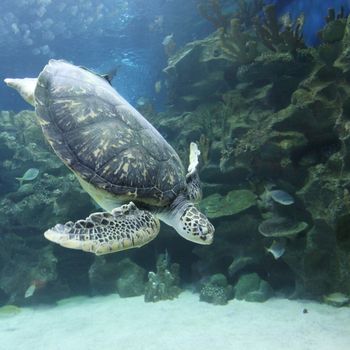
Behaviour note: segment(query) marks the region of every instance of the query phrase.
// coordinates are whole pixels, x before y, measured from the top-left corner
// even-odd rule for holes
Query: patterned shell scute
[[[181,162],[177,154],[152,125],[114,90],[104,79],[91,72],[62,61],[51,60],[39,76],[37,87],[35,91],[36,111],[45,136],[57,154],[65,164],[87,181],[99,188],[107,190],[115,194],[159,205],[168,205],[185,187],[184,170]]]

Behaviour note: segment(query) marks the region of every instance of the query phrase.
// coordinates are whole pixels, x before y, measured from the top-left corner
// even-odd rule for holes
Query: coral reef
[[[230,21],[230,24],[225,31],[222,27],[219,31],[222,49],[229,59],[240,64],[246,64],[250,63],[257,57],[259,53],[258,49],[258,45],[255,38],[248,32],[242,30],[241,21],[235,18]]]
[[[57,259],[53,254],[53,250],[51,246],[39,248],[32,248],[27,245],[25,239],[12,235],[8,235],[1,237],[0,258],[0,290],[3,295],[3,303],[22,305],[32,302],[47,301],[50,297],[50,289],[54,289],[59,286],[55,284],[57,277]],[[29,295],[25,292],[31,287],[33,292]]]
[[[0,171],[1,175],[0,192],[0,238],[1,242],[0,251],[0,303],[6,303],[25,304],[39,302],[53,302],[57,298],[67,296],[72,292],[73,284],[81,282],[81,271],[74,273],[72,268],[70,273],[77,280],[70,286],[65,279],[67,272],[60,268],[65,258],[60,257],[61,249],[53,248],[43,236],[43,231],[59,222],[65,222],[71,219],[78,219],[95,209],[87,194],[82,191],[76,179],[58,159],[44,140],[40,127],[36,120],[35,113],[30,111],[24,111],[17,114],[5,111],[0,114]],[[25,182],[21,185],[16,178],[21,176],[30,168],[38,169],[38,176],[31,181]],[[79,263],[84,266],[84,260]]]
[[[237,7],[238,7],[234,15],[234,17],[239,19],[240,21],[244,26],[244,27],[249,29],[254,23],[254,21],[259,14],[260,14],[263,9],[264,5],[264,0],[238,0],[237,3]]]
[[[264,8],[264,16],[255,22],[256,32],[264,48],[258,47],[258,55],[245,63],[235,55],[253,35],[234,43],[227,33],[239,28],[239,22],[234,19],[219,33],[227,35],[220,41],[207,41],[208,46],[219,47],[233,64],[225,70],[235,71],[234,79],[222,94],[221,101],[209,100],[202,95],[202,104],[192,105],[193,111],[177,116],[175,109],[170,119],[158,123],[161,129],[166,125],[168,139],[185,154],[185,144],[196,139],[205,154],[199,177],[203,180],[204,198],[201,207],[213,218],[217,233],[212,247],[195,247],[194,252],[200,260],[193,265],[194,272],[202,277],[223,271],[234,285],[248,272],[261,275],[274,290],[283,290],[286,296],[316,298],[333,293],[350,294],[349,276],[350,237],[348,233],[350,202],[349,124],[350,112],[349,92],[350,21],[341,10],[338,16],[333,8],[329,11],[325,25],[320,34],[321,44],[315,48],[306,47],[302,37],[303,15],[293,22],[288,15],[278,20],[273,4]],[[294,196],[290,206],[276,202],[262,205],[260,200],[240,210],[240,200],[228,201],[227,196],[238,191],[246,191],[256,198],[262,196],[271,182]],[[285,253],[277,260],[266,250],[275,240],[286,236]],[[178,130],[172,129],[170,125],[182,125]],[[197,83],[194,75],[192,87]],[[211,126],[205,129],[203,122]],[[177,64],[173,68],[181,70]]]
[[[255,24],[257,34],[261,41],[269,50],[277,52],[294,52],[298,49],[305,48],[305,45],[303,39],[302,31],[304,23],[304,15],[302,14],[298,17],[294,23],[288,14],[285,15],[279,20],[276,13],[276,8],[274,4],[269,4],[263,8],[264,18],[263,20],[256,19]]]
[[[263,302],[273,296],[273,291],[271,287],[267,282],[263,280],[255,273],[250,274],[242,275],[239,279],[237,283],[234,288],[234,295],[236,299],[240,300],[244,300],[254,302]]]
[[[220,35],[217,33],[205,39],[186,44],[183,48],[178,50],[175,54],[169,58],[168,65],[164,70],[167,76],[167,83],[169,87],[169,103],[177,109],[186,110],[193,109],[202,103],[203,99],[208,98],[211,100],[216,101],[220,99],[221,93],[227,90],[228,85],[224,77],[225,71],[232,66],[232,60],[222,49],[222,41]]]
[[[0,229],[5,232],[10,228],[12,232],[20,234],[28,234],[28,232],[41,232],[61,221],[66,221],[70,218],[78,218],[92,210],[93,206],[87,194],[82,191],[76,179],[51,151],[45,142],[33,112],[24,111],[16,115],[8,112],[2,112],[0,120],[0,129],[6,131],[0,132],[0,165],[1,175],[4,179],[4,186],[0,191],[1,195],[0,200],[1,205],[0,216]],[[16,178],[22,176],[26,170],[33,167],[39,169],[39,175],[33,181],[20,185]],[[74,205],[76,202],[82,203],[78,206]],[[37,217],[37,213],[41,213],[40,218]]]

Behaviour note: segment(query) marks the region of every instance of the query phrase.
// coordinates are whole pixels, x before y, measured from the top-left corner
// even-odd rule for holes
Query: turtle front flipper
[[[47,239],[67,248],[77,249],[93,253],[97,255],[101,255],[120,251],[136,247],[140,247],[146,244],[155,238],[159,232],[160,228],[159,220],[150,213],[150,212],[138,209],[132,201],[130,203],[117,208],[113,209],[111,213],[105,212],[100,212],[94,213],[84,220],[80,220],[74,223],[70,222],[63,225],[59,224],[43,233]]]
[[[200,152],[196,143],[191,142],[190,147],[189,164],[188,169],[188,173],[186,174],[187,192],[187,196],[189,200],[195,202],[199,202],[202,198],[202,191],[201,184],[199,176],[198,171],[199,158]]]

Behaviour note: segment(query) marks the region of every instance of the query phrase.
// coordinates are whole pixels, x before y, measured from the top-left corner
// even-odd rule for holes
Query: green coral
[[[342,40],[344,36],[346,27],[347,20],[344,14],[344,8],[342,7],[340,12],[337,16],[333,8],[328,9],[328,14],[326,18],[326,24],[322,30],[317,34],[322,42],[318,50],[319,56],[324,63],[328,65],[332,65],[340,55],[342,53],[343,47]]]
[[[249,28],[253,25],[254,21],[255,18],[259,15],[262,10],[264,6],[264,0],[238,0],[237,3],[237,9],[235,15],[234,13],[234,17],[239,19],[244,26],[245,28]]]
[[[290,52],[294,53],[298,49],[305,48],[302,31],[304,24],[304,15],[302,14],[297,18],[295,22],[292,21],[289,14],[284,15],[279,21],[276,12],[276,7],[273,3],[264,7],[264,17],[262,20],[256,19],[255,24],[257,36],[260,38],[263,45],[270,50],[276,52]]]
[[[219,31],[222,49],[229,59],[240,64],[246,64],[252,62],[259,54],[257,42],[256,41],[249,32],[242,31],[241,23],[239,19],[235,18],[230,21],[230,24],[225,31],[222,27]]]
[[[145,294],[144,298],[145,302],[156,302],[162,300],[174,299],[181,293],[181,289],[179,286],[179,265],[175,263],[171,264],[169,258],[168,254],[160,254],[157,260],[156,269],[157,267],[157,272],[150,271],[148,274],[148,281],[145,287]]]

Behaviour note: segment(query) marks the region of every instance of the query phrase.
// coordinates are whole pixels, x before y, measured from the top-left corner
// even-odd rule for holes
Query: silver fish
[[[16,179],[20,182],[20,186],[22,185],[23,181],[31,181],[35,179],[38,175],[39,173],[39,169],[35,168],[31,168],[27,170],[22,177],[16,177]]]
[[[294,203],[294,198],[288,193],[282,190],[271,190],[269,193],[270,197],[276,202],[283,205],[290,205]]]
[[[271,253],[277,261],[277,259],[278,259],[284,254],[286,245],[286,240],[284,239],[280,239],[278,240],[274,240],[269,248],[265,248],[267,252]]]
[[[31,284],[27,290],[26,291],[24,297],[27,298],[32,297],[36,290],[36,286],[35,284]]]

